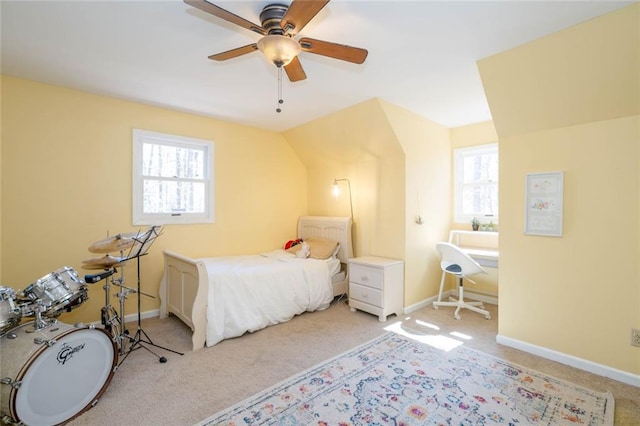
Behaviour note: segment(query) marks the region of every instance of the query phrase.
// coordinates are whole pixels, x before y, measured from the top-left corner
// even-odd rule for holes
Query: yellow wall
[[[495,127],[492,121],[478,123],[454,128],[451,129],[451,143],[452,149],[456,149],[460,148],[497,143],[498,137]],[[471,230],[470,225],[468,230]]]
[[[446,240],[451,221],[451,194],[450,190],[451,182],[450,154],[451,148],[449,129],[405,109],[382,100],[381,104],[400,145],[405,153],[405,162],[406,178],[404,183],[405,203],[405,307],[415,305],[437,294],[441,277],[440,258],[435,247],[437,242]],[[422,224],[416,223],[416,216],[421,216]]]
[[[142,258],[142,291],[157,296],[163,265],[161,253],[166,248],[192,256],[250,253],[276,248],[295,235],[297,216],[306,213],[307,172],[290,146],[279,133],[265,131],[208,118],[2,76],[2,155],[1,159],[2,245],[1,269],[3,286],[23,289],[32,282],[63,266],[70,266],[83,275],[89,272],[81,269],[83,259],[102,255],[90,253],[88,247],[107,235],[138,230],[131,225],[132,187],[132,127],[211,140],[215,142],[216,223],[204,225],[170,225],[152,247],[148,256]],[[97,321],[104,298],[101,284],[90,285],[90,300],[72,312],[60,317],[62,322]],[[159,300],[142,297],[142,312],[159,307]],[[128,286],[135,286],[135,263],[125,267]],[[135,296],[130,296],[125,314],[134,313]]]
[[[310,214],[327,215],[350,215],[346,184],[341,184],[343,191],[339,200],[334,199],[331,194],[331,185],[334,178],[345,178],[350,180],[353,201],[354,219],[354,248],[356,256],[375,255],[404,259],[404,232],[405,202],[404,194],[405,170],[405,156],[391,128],[378,99],[373,99],[326,116],[284,132],[284,136],[307,167],[309,185],[308,194]]]
[[[499,137],[500,167],[500,335],[512,339],[580,358],[636,375],[640,374],[640,349],[630,346],[630,328],[640,328],[640,205],[640,94],[638,58],[640,53],[640,5],[631,6],[481,61],[478,65]],[[564,171],[564,236],[557,238],[524,235],[524,180],[527,172]]]
[[[511,216],[502,215],[500,285],[500,334],[604,364],[627,371],[640,372],[640,349],[629,346],[630,328],[640,326],[639,277],[637,270],[638,248],[638,116],[543,131],[501,140],[501,211],[513,211]],[[561,170],[565,172],[564,233],[562,238],[527,236],[523,234],[523,175],[529,171]],[[577,336],[587,333],[590,345]]]
[[[338,201],[330,196],[330,185],[334,178],[346,178],[350,180],[353,197],[355,256],[376,255],[405,260],[405,306],[416,304],[437,294],[440,274],[439,260],[434,244],[445,238],[450,225],[450,137],[448,129],[406,110],[379,99],[372,99],[285,132],[285,136],[307,167],[309,186],[309,214],[332,215],[349,215],[349,208],[346,191]],[[418,211],[425,221],[423,225],[416,224],[415,218]]]

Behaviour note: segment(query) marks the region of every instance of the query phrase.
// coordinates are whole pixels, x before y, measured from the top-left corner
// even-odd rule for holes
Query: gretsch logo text
[[[85,347],[84,343],[80,345],[73,347],[64,342],[62,347],[58,353],[57,358],[58,362],[63,365],[77,353]]]

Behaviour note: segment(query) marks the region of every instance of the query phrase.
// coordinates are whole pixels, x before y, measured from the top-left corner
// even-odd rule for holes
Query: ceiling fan
[[[289,6],[279,3],[266,5],[260,14],[261,26],[249,21],[205,0],[183,0],[189,5],[244,28],[255,32],[263,36],[258,42],[209,56],[212,60],[223,61],[259,50],[263,53],[268,60],[279,68],[284,68],[289,80],[294,82],[306,79],[306,74],[297,56],[302,51],[325,56],[358,64],[363,64],[369,51],[363,49],[335,43],[303,37],[296,41],[293,37],[301,31],[314,16],[327,4],[330,0],[293,0]]]

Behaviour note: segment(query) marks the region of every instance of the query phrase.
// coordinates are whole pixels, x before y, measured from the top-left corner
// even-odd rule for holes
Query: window
[[[188,223],[214,223],[214,202],[213,163],[214,143],[210,141],[133,129],[133,225],[142,225]]]
[[[492,221],[496,224],[498,223],[498,144],[491,144],[454,150],[454,161],[455,183],[454,195],[455,205],[455,223],[469,223],[476,216],[482,223]]]

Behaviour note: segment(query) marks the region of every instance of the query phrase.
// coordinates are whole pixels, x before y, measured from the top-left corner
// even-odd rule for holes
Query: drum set
[[[178,352],[153,344],[141,326],[140,297],[138,297],[138,331],[132,335],[125,328],[124,302],[129,295],[135,293],[153,297],[140,291],[140,259],[160,233],[160,227],[154,225],[144,232],[121,234],[96,242],[89,247],[89,251],[106,255],[83,260],[83,268],[102,272],[85,276],[83,281],[74,269],[65,266],[42,277],[20,291],[0,286],[0,420],[1,424],[55,425],[67,422],[94,406],[105,391],[117,369],[132,351],[142,347],[155,355],[146,345],[151,345],[182,355]],[[105,306],[101,308],[101,325],[65,324],[56,320],[61,314],[77,309],[88,299],[88,285],[104,281]],[[136,289],[126,287],[123,268],[126,262],[135,258],[138,264],[138,280]],[[111,304],[111,286],[120,288],[115,296],[119,299],[120,313]],[[161,362],[166,362],[166,357],[158,357]],[[121,256],[110,256],[117,251]]]

